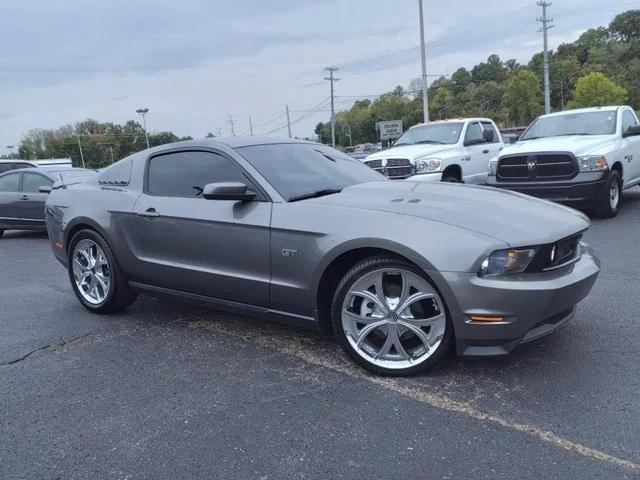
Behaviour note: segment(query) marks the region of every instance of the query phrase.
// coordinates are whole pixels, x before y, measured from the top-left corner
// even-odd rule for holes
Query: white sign
[[[402,135],[403,131],[403,124],[402,120],[395,120],[391,121],[376,122],[376,125],[379,131],[381,141],[382,140],[397,139]]]

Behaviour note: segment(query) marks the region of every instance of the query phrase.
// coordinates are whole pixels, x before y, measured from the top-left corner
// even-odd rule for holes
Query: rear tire
[[[443,182],[450,183],[461,183],[461,182],[457,177],[451,176],[445,176],[447,177],[443,177],[441,181]]]
[[[610,218],[614,217],[618,214],[622,200],[622,183],[620,175],[617,170],[611,170],[605,190],[601,193],[596,210],[597,217],[606,218]]]
[[[101,314],[111,313],[123,310],[136,300],[137,294],[129,288],[127,280],[117,262],[112,250],[103,237],[93,230],[86,229],[78,232],[71,240],[68,251],[68,272],[73,290],[81,304],[91,312]]]
[[[375,256],[361,261],[346,273],[336,289],[331,310],[333,328],[338,341],[345,351],[358,365],[378,375],[405,376],[424,372],[441,362],[451,350],[454,334],[446,307],[439,293],[422,271],[412,264],[400,259],[389,256]]]

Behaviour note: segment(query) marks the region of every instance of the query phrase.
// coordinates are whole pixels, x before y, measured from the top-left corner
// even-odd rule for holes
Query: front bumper
[[[493,176],[488,177],[487,182],[488,186],[505,189],[564,204],[580,209],[588,209],[596,207],[601,196],[606,194],[609,172],[582,172],[572,179],[567,181],[530,181],[508,182],[502,181]]]
[[[457,353],[463,356],[493,356],[507,354],[520,344],[541,337],[563,326],[573,318],[576,304],[588,295],[594,284],[599,272],[599,262],[591,248],[583,243],[580,261],[548,272],[481,278],[473,273],[460,273],[448,272],[442,274],[455,298],[454,302],[448,301],[454,322]],[[504,317],[504,321],[495,323],[470,321],[470,315],[492,315]]]
[[[442,172],[434,172],[430,173],[426,173],[416,174],[406,179],[410,181],[431,182],[440,182],[442,179]]]

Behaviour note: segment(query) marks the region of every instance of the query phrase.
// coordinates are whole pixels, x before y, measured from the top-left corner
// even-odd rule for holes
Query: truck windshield
[[[448,122],[444,123],[437,123],[427,124],[411,128],[405,132],[399,138],[393,146],[420,144],[456,144],[460,136],[463,126],[463,122]]]
[[[558,115],[539,117],[529,128],[522,137],[520,141],[546,137],[576,135],[607,135],[615,133],[616,127],[616,110],[609,110],[607,111],[581,112],[579,113],[566,113]]]

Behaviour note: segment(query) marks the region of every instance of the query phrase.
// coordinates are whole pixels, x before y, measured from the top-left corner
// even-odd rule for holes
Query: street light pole
[[[423,0],[419,0],[419,20],[420,24],[421,56],[422,82],[423,101],[424,121],[425,123],[429,121],[428,98],[428,81],[426,65],[426,51],[424,27],[423,8]]]
[[[146,115],[150,109],[146,108],[141,108],[136,110],[136,114],[137,113],[141,115],[143,120],[143,124],[147,148],[150,148],[149,140],[147,130],[146,119]]]

